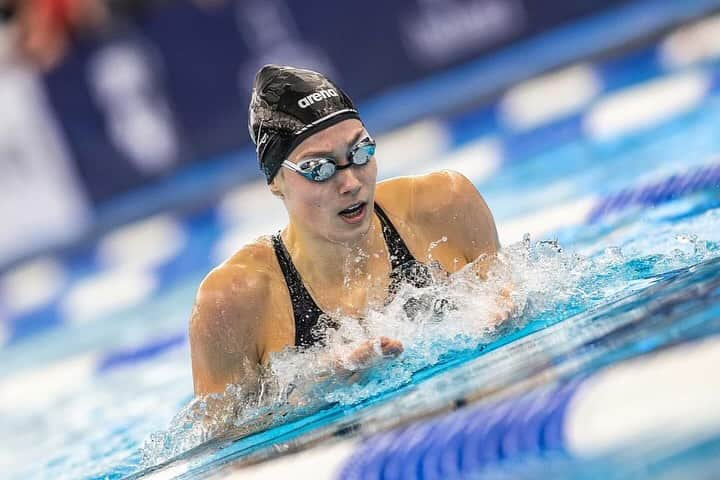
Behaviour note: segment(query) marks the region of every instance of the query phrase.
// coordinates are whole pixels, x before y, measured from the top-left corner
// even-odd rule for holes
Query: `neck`
[[[370,263],[376,264],[380,261],[387,262],[387,252],[380,222],[377,216],[373,214],[371,224],[367,231],[350,242],[336,242],[317,235],[291,222],[283,233],[283,239],[296,267],[302,274],[305,281],[313,285],[322,286],[334,285],[341,286],[348,286],[360,281],[366,280],[370,272]]]

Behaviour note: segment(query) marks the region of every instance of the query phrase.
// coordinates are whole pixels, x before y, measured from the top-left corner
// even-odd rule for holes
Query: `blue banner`
[[[267,63],[289,64],[320,70],[340,84],[357,101],[458,64],[576,18],[629,0],[582,0],[550,3],[543,0],[368,0],[361,2],[265,0],[234,0],[207,2],[179,0],[115,23],[100,34],[78,39],[75,48],[59,67],[48,73],[44,79],[52,107],[58,116],[81,177],[94,204],[171,173],[186,164],[204,161],[248,145],[246,106],[256,69]]]

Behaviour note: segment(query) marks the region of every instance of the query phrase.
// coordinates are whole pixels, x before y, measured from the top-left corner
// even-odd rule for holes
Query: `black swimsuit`
[[[283,243],[279,233],[272,236],[273,246],[290,294],[295,324],[295,346],[308,347],[321,341],[317,326],[321,318],[328,318],[311,297],[293,263],[289,253]],[[402,279],[405,278],[418,287],[426,286],[430,281],[427,270],[421,269],[419,275],[416,267],[419,263],[415,259],[391,222],[380,206],[376,202],[375,211],[381,222],[383,235],[389,252],[392,272],[391,279],[390,293],[394,294],[397,290]],[[329,320],[328,326],[337,328],[337,324]]]

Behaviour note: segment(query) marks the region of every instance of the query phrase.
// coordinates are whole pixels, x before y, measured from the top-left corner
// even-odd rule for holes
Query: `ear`
[[[280,184],[281,182],[280,177],[282,173],[283,172],[278,172],[278,173],[273,180],[269,185],[270,192],[275,196],[283,199],[283,195]]]

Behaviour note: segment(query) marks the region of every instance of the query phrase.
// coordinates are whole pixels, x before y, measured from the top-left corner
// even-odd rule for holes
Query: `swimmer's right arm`
[[[254,387],[257,381],[259,357],[257,343],[261,312],[266,297],[262,291],[262,285],[245,274],[245,270],[242,266],[227,264],[216,269],[205,278],[198,291],[189,326],[189,331],[194,389],[196,395],[223,392],[228,384],[241,385]]]

